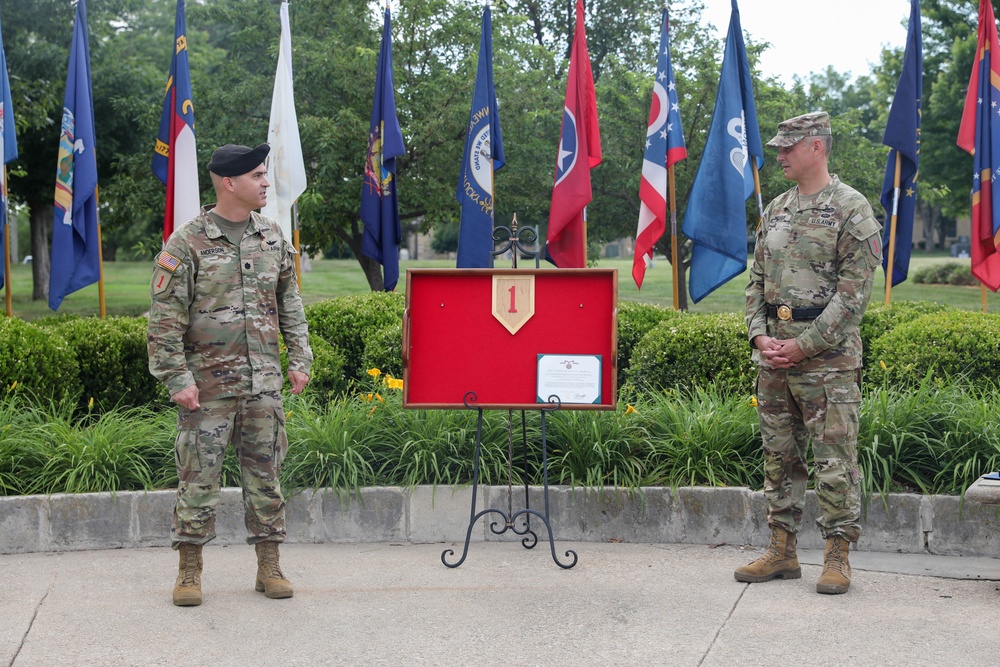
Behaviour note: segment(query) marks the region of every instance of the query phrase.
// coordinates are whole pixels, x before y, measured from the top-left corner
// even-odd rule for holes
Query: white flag
[[[292,242],[292,207],[297,198],[305,191],[307,183],[293,96],[291,46],[288,13],[288,2],[284,1],[280,8],[281,33],[278,62],[273,92],[268,138],[271,149],[269,156],[267,177],[271,184],[271,189],[266,206],[260,211],[263,215],[278,221],[287,241]]]

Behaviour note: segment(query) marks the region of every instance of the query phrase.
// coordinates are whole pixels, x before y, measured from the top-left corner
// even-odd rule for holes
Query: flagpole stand
[[[491,532],[496,535],[502,535],[509,530],[518,535],[527,535],[520,541],[525,548],[532,549],[538,542],[537,536],[530,528],[530,516],[535,516],[544,523],[547,531],[551,555],[555,563],[563,569],[569,569],[575,566],[578,560],[577,552],[568,549],[563,555],[571,560],[567,563],[560,561],[556,553],[553,534],[550,521],[546,429],[546,414],[560,409],[561,404],[557,396],[551,396],[545,407],[540,408],[541,424],[544,513],[528,507],[528,485],[525,481],[525,508],[512,513],[512,484],[508,483],[508,511],[496,508],[488,508],[476,513],[482,439],[483,409],[474,407],[478,396],[474,391],[468,391],[463,400],[465,407],[478,410],[477,431],[473,466],[472,495],[469,523],[462,553],[457,562],[450,563],[447,557],[456,555],[453,549],[445,549],[441,555],[441,561],[446,567],[456,568],[462,564],[467,556],[472,533],[474,526],[479,519],[488,514],[498,514],[504,521],[493,521],[490,525]],[[512,431],[509,420],[509,457],[511,453]],[[515,523],[521,518],[524,522],[520,527]],[[526,432],[522,420],[522,433]],[[524,443],[526,449],[526,435],[524,435]],[[513,462],[509,458],[508,467]]]
[[[477,521],[485,515],[493,513],[500,515],[504,522],[494,521],[490,524],[491,533],[501,535],[510,530],[516,535],[526,536],[520,541],[526,549],[534,548],[538,542],[537,534],[530,528],[531,515],[538,517],[546,527],[552,558],[559,567],[566,569],[573,568],[579,559],[575,551],[567,550],[564,555],[572,560],[567,563],[561,562],[556,553],[550,519],[547,454],[546,425],[546,413],[560,409],[561,403],[557,396],[550,396],[547,406],[540,408],[541,426],[544,514],[530,507],[527,461],[526,411],[521,410],[522,446],[525,460],[524,509],[514,512],[512,507],[513,489],[512,477],[513,457],[513,410],[508,410],[508,501],[506,513],[502,509],[490,508],[476,512],[482,439],[483,409],[478,407],[477,431],[473,467],[472,494],[470,517],[462,555],[457,562],[449,563],[446,556],[454,556],[454,550],[447,549],[441,553],[442,564],[450,568],[455,568],[462,564],[467,556],[473,528]],[[518,227],[515,213],[510,228],[502,226],[494,228],[493,241],[501,246],[490,253],[490,269],[496,257],[502,255],[508,251],[512,251],[512,268],[516,269],[519,253],[535,260],[535,267],[539,268],[539,251],[529,250],[525,244],[534,244],[538,238],[536,229],[532,227]],[[471,391],[466,393],[463,402],[467,408],[473,409],[478,395]],[[524,522],[521,526],[516,525],[518,518]]]

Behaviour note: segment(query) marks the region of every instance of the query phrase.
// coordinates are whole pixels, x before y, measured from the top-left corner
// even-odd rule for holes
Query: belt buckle
[[[777,316],[780,320],[787,321],[792,319],[792,309],[786,305],[782,305],[777,308]]]

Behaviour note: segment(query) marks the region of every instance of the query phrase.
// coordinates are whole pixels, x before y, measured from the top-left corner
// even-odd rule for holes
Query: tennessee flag
[[[680,116],[677,90],[674,81],[669,46],[669,24],[667,10],[664,8],[656,77],[653,88],[653,95],[647,128],[645,148],[639,192],[641,204],[635,246],[632,274],[637,287],[641,289],[645,272],[652,260],[655,245],[666,231],[667,211],[668,167],[687,158]]]
[[[1000,182],[990,177],[1000,166],[1000,119],[995,118],[1000,99],[1000,89],[997,84],[1000,79],[1000,48],[994,14],[990,0],[981,0],[979,13],[978,44],[967,93],[957,145],[973,155],[971,271],[980,282],[993,291],[1000,289],[1000,255],[996,252],[1000,237],[1000,213],[995,204],[1000,194]]]
[[[590,170],[602,162],[602,157],[595,91],[585,32],[583,0],[576,0],[576,22],[567,83],[559,149],[556,166],[547,233],[547,249],[549,257],[559,268],[582,268],[586,266],[586,233],[584,209],[592,199]]]
[[[167,187],[163,239],[167,240],[175,228],[200,214],[200,197],[191,85],[186,38],[186,29],[184,0],[177,0],[175,27],[175,44],[154,153],[152,167],[154,173]]]

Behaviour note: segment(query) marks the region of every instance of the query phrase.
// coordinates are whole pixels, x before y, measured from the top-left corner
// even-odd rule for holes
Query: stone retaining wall
[[[557,541],[613,541],[655,543],[726,544],[765,546],[769,540],[764,495],[746,488],[646,488],[629,493],[620,490],[550,487],[551,528]],[[288,543],[360,542],[464,542],[470,519],[472,487],[419,487],[408,489],[389,487],[364,488],[359,495],[342,496],[330,489],[308,490],[288,498]],[[169,545],[169,527],[175,491],[0,497],[0,553],[13,553],[160,546]],[[1000,508],[951,496],[893,495],[872,498],[864,510],[864,532],[857,549],[871,551],[1000,557]],[[243,544],[245,536],[240,489],[224,489],[217,517],[218,543]],[[799,545],[808,550],[824,545],[814,522],[819,510],[814,493],[809,491]],[[479,487],[477,511],[490,507],[508,510],[508,487]],[[473,541],[514,541],[511,531],[501,536],[492,535],[489,524],[502,518],[490,512],[474,523]],[[530,488],[530,507],[545,512],[541,486]],[[515,512],[524,506],[524,489],[515,487],[512,503]],[[548,540],[543,523],[532,516],[532,526],[541,541]]]

